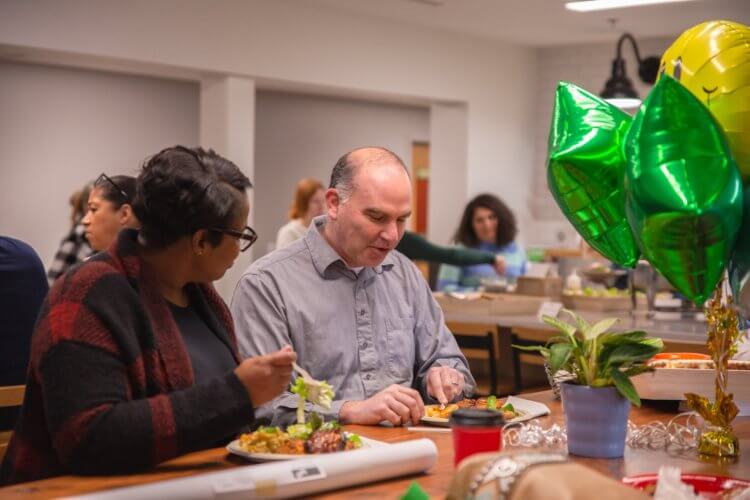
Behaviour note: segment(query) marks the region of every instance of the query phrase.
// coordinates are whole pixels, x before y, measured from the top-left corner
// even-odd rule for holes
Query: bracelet
[[[561,463],[567,460],[567,456],[556,453],[546,453],[532,452],[530,453],[518,453],[504,456],[488,461],[474,478],[469,486],[469,496],[474,497],[478,489],[485,484],[495,481],[497,486],[499,500],[507,500],[516,481],[526,469],[535,465],[550,463]]]

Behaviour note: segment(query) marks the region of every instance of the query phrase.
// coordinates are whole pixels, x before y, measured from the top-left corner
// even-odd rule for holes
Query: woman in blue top
[[[514,241],[517,234],[517,226],[514,214],[504,202],[492,194],[480,194],[468,203],[465,209],[458,229],[454,237],[455,243],[467,247],[503,255],[505,262],[504,276],[511,282],[525,273],[527,262],[525,251]],[[445,265],[441,266],[438,284],[439,290],[454,290],[460,288],[474,288],[479,286],[482,278],[494,279],[498,277],[495,267],[489,264],[478,264],[469,266],[458,267]]]

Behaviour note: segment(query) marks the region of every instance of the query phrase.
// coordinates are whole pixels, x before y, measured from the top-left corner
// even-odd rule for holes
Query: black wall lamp
[[[638,63],[638,73],[640,78],[644,83],[653,84],[656,80],[660,63],[660,57],[650,56],[641,59],[637,43],[633,36],[628,33],[624,33],[617,42],[616,57],[612,63],[612,70],[610,78],[606,81],[605,86],[600,96],[609,102],[623,109],[639,107],[641,101],[631,81],[626,74],[625,61],[622,56],[622,46],[625,40],[630,40]]]

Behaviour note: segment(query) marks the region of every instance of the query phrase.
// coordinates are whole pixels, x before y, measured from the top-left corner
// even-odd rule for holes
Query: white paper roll
[[[102,491],[68,498],[92,500],[97,499],[108,500],[131,499],[216,499],[227,500],[255,498],[283,498],[305,496],[329,490],[371,482],[426,471],[437,462],[437,449],[433,441],[426,439],[417,439],[385,446],[381,446],[341,453],[314,455],[294,460],[241,467],[223,471],[135,486]]]

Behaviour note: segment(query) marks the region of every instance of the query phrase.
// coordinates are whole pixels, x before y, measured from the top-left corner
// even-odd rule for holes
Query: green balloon
[[[634,267],[638,261],[639,251],[626,218],[623,179],[626,162],[623,151],[624,139],[632,121],[630,116],[611,104],[571,83],[559,82],[557,89],[549,139],[547,176],[549,188],[562,212],[587,242],[600,253],[617,264],[627,267]]]
[[[626,140],[627,167],[625,174],[626,206],[627,217],[644,257],[679,291],[697,304],[702,304],[712,293],[722,275],[731,253],[742,219],[742,187],[740,175],[721,128],[706,107],[678,82],[667,76],[662,76],[636,115]]]

